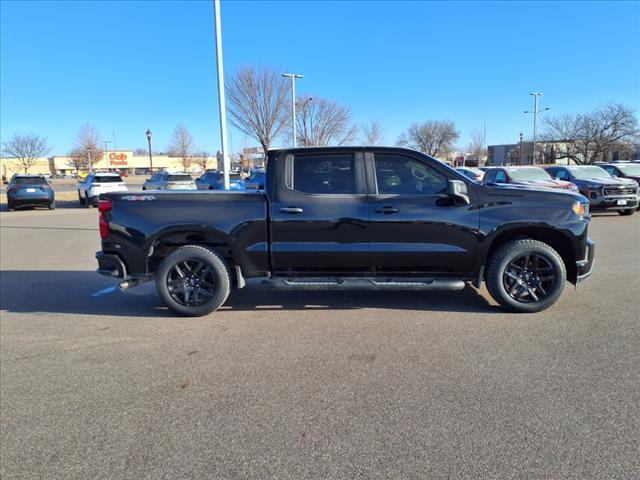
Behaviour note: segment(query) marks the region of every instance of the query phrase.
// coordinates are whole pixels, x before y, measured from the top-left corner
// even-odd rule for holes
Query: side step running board
[[[301,290],[412,290],[441,291],[462,290],[465,286],[465,282],[459,279],[437,278],[273,278],[262,282],[262,285],[276,289]]]

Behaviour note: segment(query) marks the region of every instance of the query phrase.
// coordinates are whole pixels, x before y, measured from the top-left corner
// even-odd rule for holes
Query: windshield
[[[103,176],[97,175],[94,180],[95,183],[118,183],[122,182],[122,178],[118,176]]]
[[[640,176],[640,165],[616,165],[616,166],[624,175],[631,176]]]
[[[192,178],[188,175],[169,175],[167,179],[167,181],[192,181]]]
[[[511,178],[518,181],[529,181],[536,180],[547,181],[552,180],[551,176],[543,169],[535,168],[525,168],[521,169],[520,168],[516,169],[507,169],[508,173]]]
[[[603,169],[599,167],[595,166],[584,166],[580,167],[567,167],[567,168],[575,179],[608,179],[612,178],[610,174]]]
[[[46,180],[42,177],[18,177],[14,178],[13,183],[17,185],[36,185],[47,184]]]

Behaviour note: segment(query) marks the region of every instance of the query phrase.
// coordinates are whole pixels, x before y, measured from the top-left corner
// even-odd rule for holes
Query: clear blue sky
[[[385,126],[385,143],[391,144],[412,121],[451,118],[461,133],[460,146],[468,144],[470,130],[481,128],[486,118],[488,143],[516,142],[520,131],[531,134],[531,117],[521,113],[531,107],[530,91],[544,91],[542,106],[550,106],[553,113],[585,111],[610,100],[640,108],[640,3],[636,2],[394,2],[380,1],[334,2],[258,2],[222,1],[222,18],[225,67],[227,74],[240,64],[268,65],[306,75],[298,84],[298,92],[332,98],[351,107],[356,123],[379,117]],[[15,133],[35,132],[48,138],[55,154],[67,153],[81,124],[91,121],[107,140],[115,130],[118,148],[146,147],[145,131],[149,126],[154,132],[154,149],[165,150],[175,124],[185,123],[192,132],[199,148],[214,152],[219,144],[212,1],[118,2],[1,2],[0,116],[2,140]],[[232,128],[233,150],[257,143]]]

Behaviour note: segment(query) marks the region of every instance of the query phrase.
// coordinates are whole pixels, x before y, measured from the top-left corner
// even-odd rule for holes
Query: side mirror
[[[466,183],[460,180],[455,180],[449,179],[447,185],[447,194],[452,197],[459,199],[466,204],[470,204],[470,197],[469,199]]]

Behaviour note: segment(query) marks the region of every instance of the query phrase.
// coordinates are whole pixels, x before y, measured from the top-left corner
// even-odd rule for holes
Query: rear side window
[[[16,185],[38,185],[47,184],[46,180],[42,177],[15,177],[12,183]]]
[[[193,179],[188,175],[170,175],[167,177],[167,181],[190,181]]]
[[[118,176],[104,176],[96,175],[94,179],[95,184],[96,183],[118,183],[122,182],[122,178]]]
[[[506,180],[506,175],[504,171],[502,170],[500,170],[495,173],[495,180],[493,180],[497,183],[505,183],[507,179]]]
[[[568,172],[565,170],[557,170],[555,173],[555,177],[561,180],[569,180],[570,177]]]
[[[354,156],[350,154],[338,154],[334,155],[295,155],[293,163],[293,189],[304,193],[319,194],[355,194],[355,171]]]
[[[446,191],[447,181],[445,176],[423,163],[406,156],[394,154],[375,154],[375,165],[378,194],[415,195],[431,195]]]

